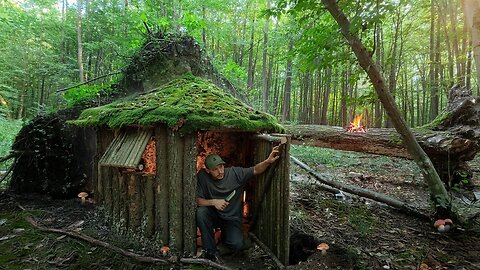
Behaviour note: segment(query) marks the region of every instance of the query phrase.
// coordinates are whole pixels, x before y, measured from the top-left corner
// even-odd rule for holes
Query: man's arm
[[[198,206],[213,206],[218,210],[223,211],[229,204],[229,202],[228,202],[223,199],[206,199],[199,197],[197,197],[196,200]]]
[[[271,152],[268,157],[268,158],[263,161],[259,163],[254,166],[254,175],[257,175],[262,173],[274,162],[280,157],[279,154],[279,146],[274,146],[276,147],[273,147]]]

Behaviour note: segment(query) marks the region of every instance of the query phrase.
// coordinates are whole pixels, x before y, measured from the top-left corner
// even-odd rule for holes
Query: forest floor
[[[347,193],[344,199],[338,199],[332,194],[321,189],[315,180],[302,169],[291,163],[291,228],[310,235],[331,246],[325,255],[317,252],[299,264],[287,266],[291,269],[480,269],[480,220],[478,216],[462,226],[457,225],[447,233],[438,233],[432,226],[433,221],[406,215],[388,206]],[[129,251],[147,256],[159,256],[157,252],[134,241],[130,241],[112,233],[102,221],[93,205],[81,205],[77,199],[58,201],[37,195],[15,196],[6,192],[0,193],[0,269],[206,269],[202,266],[173,264],[165,265],[141,263],[105,248],[60,234],[42,232],[30,225],[25,218],[30,216],[46,227],[67,229],[77,231]],[[320,152],[316,149],[306,147],[292,146],[292,154],[309,165],[313,169],[342,182],[380,192],[409,203],[425,211],[429,209],[428,189],[416,165],[411,161],[396,158],[324,149]],[[233,269],[274,269],[274,262],[256,244],[248,252],[222,257],[226,265]],[[474,171],[474,189],[455,194],[465,202],[467,208],[479,207],[479,202],[474,200],[473,190],[480,191],[480,156],[470,163]]]

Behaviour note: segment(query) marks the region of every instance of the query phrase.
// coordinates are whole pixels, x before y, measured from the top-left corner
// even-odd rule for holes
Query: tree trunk
[[[435,60],[435,20],[436,16],[435,8],[436,2],[435,0],[431,0],[430,7],[430,35],[429,58],[430,62],[429,75],[430,97],[430,107],[429,120],[431,121],[437,117],[438,113],[438,95],[437,84],[435,80],[436,67]]]
[[[397,76],[397,59],[400,58],[397,54],[398,52],[398,42],[400,31],[401,23],[402,23],[401,19],[401,15],[399,10],[396,11],[394,22],[395,24],[395,30],[394,37],[392,43],[392,47],[390,55],[390,70],[388,76],[388,84],[389,90],[392,95],[394,102],[396,98]],[[391,120],[387,117],[385,126],[390,128],[393,127]]]
[[[247,89],[249,90],[253,89],[254,81],[254,63],[253,65],[254,57],[254,44],[255,24],[255,18],[253,18],[252,23],[252,27],[250,40],[249,53],[248,65],[247,80]]]
[[[206,53],[207,43],[206,32],[206,28],[204,25],[202,28],[202,37],[203,45],[203,49]],[[206,7],[204,3],[202,6],[202,16],[204,21],[207,21],[206,16]]]
[[[448,83],[449,81],[448,86],[449,88],[453,86],[454,80],[454,70],[453,55],[451,47],[450,34],[447,23],[446,19],[447,9],[447,5],[444,0],[442,0],[439,5],[439,14],[443,14],[444,15],[440,16],[441,21],[439,21],[439,23],[441,22],[444,29],[445,39],[446,48],[447,52],[448,66],[448,76],[449,74]]]
[[[268,112],[268,86],[267,79],[268,81],[267,74],[267,64],[268,40],[269,22],[269,18],[267,18],[265,24],[264,36],[263,45],[263,54],[262,75],[262,111],[264,112]],[[270,0],[267,0],[267,8],[270,9]]]
[[[61,35],[61,53],[60,60],[61,64],[65,64],[65,54],[67,53],[66,50],[65,34],[66,22],[65,24],[66,18],[66,1],[68,0],[62,0],[61,17],[62,24]]]
[[[451,202],[447,191],[429,158],[422,149],[416,140],[413,134],[406,125],[405,121],[401,118],[400,113],[392,97],[389,92],[384,79],[369,55],[366,49],[356,35],[350,31],[350,23],[346,16],[340,9],[335,0],[322,0],[327,9],[338,23],[344,36],[347,40],[358,59],[359,63],[368,75],[388,115],[392,121],[396,130],[401,136],[409,152],[413,157],[418,165],[421,169],[424,177],[429,186],[431,197],[440,216],[449,215],[451,211]]]
[[[284,100],[282,108],[282,122],[286,122],[290,121],[290,110],[291,92],[292,70],[292,59],[288,58],[287,62],[286,71],[285,85],[284,92]],[[293,49],[293,39],[290,39],[288,48],[288,52],[291,53]]]
[[[321,111],[322,105],[321,103],[323,95],[323,81],[322,72],[323,71],[319,70],[315,72],[314,87],[314,96],[312,101],[314,105],[313,111],[313,115],[312,119],[314,124],[319,124],[321,121]]]
[[[375,43],[375,62],[379,68],[379,70],[382,65],[382,52],[381,48],[383,47],[382,44],[382,26],[380,22],[376,22],[375,25],[374,37]],[[380,128],[382,125],[382,120],[383,112],[380,101],[379,100],[375,100],[374,111],[374,126]],[[377,9],[380,4],[380,0],[377,0]],[[381,69],[380,72],[382,72]]]
[[[274,116],[278,116],[278,112],[281,107],[279,103],[280,95],[279,85],[278,84],[279,78],[278,74],[279,66],[278,60],[275,64],[275,66],[273,69],[273,73],[271,76],[272,79],[275,78],[273,84],[273,91],[274,89],[273,98],[273,110],[272,112]]]
[[[331,89],[331,85],[332,79],[331,80],[332,72],[331,67],[327,67],[325,71],[325,87],[323,95],[323,99],[321,115],[321,124],[326,125],[327,123],[327,115],[329,100],[330,93]]]
[[[477,86],[478,88],[478,82],[480,82],[480,3],[476,0],[463,0],[463,8],[466,22],[471,32],[473,53],[475,62],[475,66],[477,71]],[[480,93],[479,87],[476,93]]]
[[[81,26],[82,20],[82,0],[77,0],[77,29],[77,48],[78,46],[77,57],[79,70],[79,74],[80,82],[82,83],[85,81],[83,63],[83,56],[82,35],[82,30]]]
[[[463,85],[463,81],[461,69],[461,59],[459,47],[458,36],[459,31],[457,29],[457,25],[458,19],[457,21],[456,4],[451,1],[447,1],[448,5],[450,22],[451,28],[451,32],[453,36],[453,42],[452,44],[455,61],[456,67],[456,77],[454,81],[454,83],[458,83]]]

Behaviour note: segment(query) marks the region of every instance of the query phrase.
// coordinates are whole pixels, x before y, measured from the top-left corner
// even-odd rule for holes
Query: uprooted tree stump
[[[467,162],[473,159],[480,149],[480,97],[472,97],[470,92],[463,87],[455,86],[450,91],[448,106],[446,110],[427,126],[411,129],[420,145],[432,161],[442,180],[449,186],[457,184],[462,180],[472,178],[472,172]],[[365,132],[347,132],[345,128],[320,125],[296,125],[287,127],[287,133],[292,134],[292,144],[302,144],[319,147],[360,152],[412,159],[402,142],[401,136],[392,128],[370,128]]]

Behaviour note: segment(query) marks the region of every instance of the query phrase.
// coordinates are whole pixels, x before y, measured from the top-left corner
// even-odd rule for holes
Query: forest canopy
[[[159,31],[193,36],[218,70],[249,98],[249,102],[254,108],[271,114],[284,122],[324,124],[346,126],[357,113],[363,113],[368,126],[391,126],[372,86],[356,61],[352,51],[341,35],[337,24],[319,1],[263,1],[241,0],[199,1],[195,0],[179,1],[103,1],[5,0],[0,3],[0,39],[3,45],[0,55],[0,114],[7,119],[30,119],[39,114],[57,109],[85,95],[95,95],[97,90],[117,82],[134,53],[140,49],[148,34]],[[474,57],[473,37],[470,27],[475,25],[462,5],[472,1],[431,1],[421,0],[399,1],[343,1],[339,3],[352,22],[351,31],[357,33],[379,67],[403,116],[410,127],[424,125],[436,117],[446,106],[448,91],[455,84],[463,85],[479,94]],[[61,90],[87,81],[85,87],[70,91]]]

